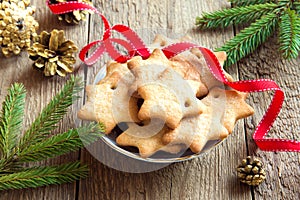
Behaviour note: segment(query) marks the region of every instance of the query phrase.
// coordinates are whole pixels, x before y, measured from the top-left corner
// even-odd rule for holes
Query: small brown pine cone
[[[30,42],[32,38],[36,35],[36,31],[38,28],[38,22],[34,19],[33,15],[35,11],[35,8],[30,6],[30,0],[0,0],[0,42],[1,50],[4,56],[8,57],[14,54],[19,55],[22,49],[30,47]]]
[[[91,11],[83,10],[79,11],[78,9],[77,11],[75,11],[63,14],[58,15],[58,19],[61,21],[65,21],[70,24],[79,24],[80,21],[82,21],[86,20],[86,16],[90,13],[91,13]],[[92,4],[91,0],[51,0],[50,3],[52,4],[65,3],[63,2],[73,1],[82,2],[87,4],[92,5]]]
[[[43,70],[44,76],[53,76],[57,74],[60,76],[66,76],[67,73],[72,73],[74,69],[73,66],[75,64],[76,60],[73,54],[79,50],[72,40],[66,40],[64,34],[63,30],[59,31],[55,29],[50,33],[44,31],[35,39],[36,41],[28,50],[29,56],[34,62],[33,67]]]
[[[266,176],[265,170],[262,167],[262,163],[257,159],[256,158],[252,160],[250,156],[246,157],[248,158],[242,160],[242,164],[240,164],[237,168],[238,177],[241,182],[253,186],[257,186],[263,182],[265,180]]]

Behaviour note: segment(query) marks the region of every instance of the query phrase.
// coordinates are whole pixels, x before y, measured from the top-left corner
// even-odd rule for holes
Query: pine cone
[[[82,11],[77,10],[77,11],[70,12],[65,14],[58,15],[58,19],[61,21],[63,20],[70,24],[79,24],[80,21],[82,21],[86,20],[86,15],[87,15],[92,12],[90,12],[86,10],[82,10]],[[87,4],[92,5],[92,4],[91,0],[51,0],[50,3],[53,4],[62,3],[66,2],[71,1],[83,2]]]
[[[59,31],[55,29],[50,33],[44,31],[36,38],[36,42],[28,50],[29,56],[34,62],[33,67],[43,70],[44,76],[52,76],[57,74],[60,76],[64,76],[68,73],[70,73],[74,71],[73,65],[75,64],[76,60],[73,54],[79,50],[72,40],[66,40],[64,36],[64,31],[62,30]]]
[[[30,42],[33,37],[36,36],[36,31],[38,28],[38,22],[31,16],[35,13],[35,8],[30,6],[30,0],[1,0],[0,3],[0,45],[2,49],[2,53],[7,57],[11,56],[12,54],[19,55],[22,49],[30,47]]]
[[[246,157],[248,158],[242,160],[242,164],[238,166],[237,170],[238,174],[238,177],[242,183],[245,183],[252,186],[256,186],[260,184],[265,180],[266,176],[266,174],[263,168],[262,167],[262,163],[257,159],[252,160],[250,156]]]

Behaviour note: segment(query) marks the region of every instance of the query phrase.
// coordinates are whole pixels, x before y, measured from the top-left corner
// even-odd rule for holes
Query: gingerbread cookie
[[[194,153],[198,153],[202,150],[206,143],[210,140],[220,140],[226,137],[231,133],[236,122],[239,119],[252,115],[254,111],[252,107],[248,105],[245,101],[246,94],[238,92],[234,90],[224,90],[219,88],[215,88],[210,91],[210,93],[201,101],[206,105],[207,109],[201,114],[195,117],[186,118],[181,121],[180,125],[176,129],[169,132],[164,135],[163,140],[166,144],[172,143],[173,144],[178,144],[182,143],[191,149]]]
[[[226,106],[224,115],[223,119],[223,123],[224,127],[228,130],[229,134],[231,134],[236,123],[239,119],[245,118],[249,116],[254,114],[254,109],[244,101],[247,99],[248,93],[245,93],[239,92],[235,90],[226,90]],[[216,96],[217,95],[223,92],[221,89],[215,89],[214,91]]]
[[[152,118],[158,118],[166,121],[167,126],[173,129],[177,127],[180,121],[184,117],[197,115],[202,112],[204,105],[196,97],[195,92],[198,89],[192,89],[192,83],[191,85],[185,80],[175,71],[170,66],[172,64],[159,49],[155,49],[150,57],[146,60],[136,59],[128,62],[128,66],[136,77],[136,85],[138,93],[145,100],[138,114],[139,120],[148,120]]]
[[[150,156],[159,151],[164,151],[175,154],[181,151],[182,146],[178,145],[166,145],[162,142],[162,138],[166,132],[168,132],[170,129],[162,123],[155,119],[153,123],[147,124],[147,122],[144,126],[140,126],[134,123],[127,123],[128,129],[118,136],[116,140],[117,144],[121,146],[133,146],[139,148],[139,153],[142,157],[146,158]]]
[[[87,102],[81,109],[78,113],[78,117],[81,119],[94,121],[101,122],[105,125],[105,132],[106,134],[110,133],[113,128],[120,122],[138,122],[137,114],[138,110],[137,103],[137,99],[130,96],[127,91],[128,86],[128,82],[124,81],[126,78],[122,79],[123,75],[116,71],[109,76],[102,80],[96,85],[89,85],[86,87],[87,97]]]
[[[79,118],[101,122],[106,126],[106,134],[110,133],[113,128],[120,122],[126,122],[128,129],[124,130],[116,139],[117,144],[121,146],[133,146],[138,148],[141,157],[148,157],[159,151],[165,151],[171,153],[177,153],[190,148],[193,153],[200,153],[209,140],[222,140],[232,132],[237,120],[253,114],[253,108],[245,102],[247,94],[235,91],[227,87],[220,89],[225,86],[212,75],[201,52],[197,49],[182,53],[168,60],[161,50],[155,48],[150,57],[144,61],[140,56],[136,56],[126,63],[122,64],[112,61],[107,64],[106,77],[94,85],[86,86],[87,96],[87,102],[78,113]],[[190,41],[189,37],[173,40],[158,35],[153,46],[162,47],[174,42],[185,41]],[[226,52],[214,52],[221,65],[226,59]],[[229,74],[225,73],[228,80],[234,81]]]
[[[223,84],[219,81],[212,75],[202,54],[200,50],[194,47],[191,51],[187,51],[180,54],[170,59],[172,61],[180,62],[179,67],[174,66],[176,71],[181,74],[186,74],[182,76],[186,79],[198,80],[205,84],[208,89],[212,88],[216,86],[222,86]],[[152,46],[155,47],[159,46],[162,47],[172,44],[172,43],[188,41],[189,42],[193,40],[189,36],[185,36],[181,38],[177,39],[171,39],[166,37],[162,35],[157,35],[154,40]],[[227,58],[226,52],[214,52],[214,53],[222,67]],[[233,78],[224,70],[225,75],[228,81],[232,82]]]
[[[127,66],[127,63],[119,63],[115,61],[109,61],[107,64],[107,70],[106,68],[107,74],[106,72],[106,77],[110,77],[112,73],[116,72],[120,72],[118,73],[122,75],[128,74],[132,74],[131,73]]]

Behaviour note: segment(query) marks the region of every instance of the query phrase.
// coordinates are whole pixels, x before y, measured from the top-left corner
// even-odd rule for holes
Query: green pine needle
[[[222,47],[216,48],[217,51],[226,51],[228,55],[228,59],[225,63],[226,66],[231,65],[235,63],[255,50],[263,43],[274,33],[276,28],[279,28],[279,38],[280,46],[279,50],[281,51],[284,58],[288,59],[297,58],[299,54],[300,49],[299,45],[300,41],[300,21],[300,0],[228,0],[236,7],[229,9],[225,9],[211,13],[206,13],[201,17],[196,17],[196,24],[200,29],[219,28],[223,28],[231,25],[237,25],[250,22],[256,20],[250,26],[244,29]]]
[[[238,34],[233,38],[226,43],[225,45],[220,48],[217,48],[216,51],[226,51],[228,55],[228,58],[225,64],[226,66],[230,65],[234,64],[234,63],[252,52],[261,44],[266,41],[266,40],[274,31],[275,30],[278,19],[277,15],[273,13],[270,13],[253,23],[248,27],[244,29]]]
[[[63,117],[66,114],[68,107],[72,105],[74,101],[78,99],[77,93],[82,90],[83,86],[81,79],[71,76],[70,80],[67,82],[61,92],[57,94],[43,110],[30,127],[25,133],[23,138],[20,141],[19,147],[21,151],[23,149],[28,145],[29,142],[33,143],[34,142],[40,142],[50,134],[52,130],[56,128],[56,125]]]
[[[300,1],[296,2],[293,3],[293,8],[296,12],[298,15],[299,18],[300,16]]]
[[[231,2],[235,6],[239,7],[253,5],[258,4],[271,3],[276,1],[274,0],[229,0],[229,2]]]
[[[72,129],[64,133],[58,134],[44,140],[38,143],[30,145],[19,154],[17,160],[20,162],[31,162],[38,161],[53,157],[62,155],[66,153],[78,150],[78,148],[85,146],[83,145],[88,145],[93,142],[100,138],[100,137],[104,131],[104,129],[96,123],[89,123],[91,124],[76,129]]]
[[[204,13],[201,17],[197,17],[196,20],[196,25],[201,29],[219,28],[217,27],[225,28],[234,23],[236,25],[241,24],[247,22],[251,22],[276,9],[279,5],[271,3],[265,3],[267,4],[250,5],[250,6],[227,9],[222,10],[211,13]]]
[[[281,51],[284,58],[297,58],[299,54],[300,48],[300,17],[296,15],[298,14],[293,10],[288,9],[281,17],[279,33],[280,51]]]
[[[15,189],[19,189],[31,187],[34,188],[47,185],[54,184],[60,184],[74,181],[87,176],[88,172],[88,168],[84,165],[80,165],[80,162],[73,162],[75,163],[70,163],[57,166],[53,166],[37,167],[26,169],[22,171],[11,174],[6,175],[0,174],[0,190]]]
[[[85,165],[81,166],[79,162],[70,163],[57,166],[48,166],[29,168],[24,168],[24,163],[40,161],[62,155],[76,150],[97,140],[105,132],[105,128],[103,124],[92,123],[75,129],[71,129],[65,132],[56,135],[51,132],[56,126],[57,122],[61,120],[66,113],[68,108],[78,98],[77,93],[81,90],[83,85],[79,78],[71,76],[70,80],[66,83],[61,92],[56,95],[41,113],[22,137],[22,121],[24,114],[25,94],[25,90],[22,84],[15,84],[8,90],[8,94],[5,99],[0,116],[0,190],[13,189],[18,189],[30,187],[36,187],[54,184],[58,184],[75,181],[82,177],[86,177],[88,169]]]
[[[26,91],[23,85],[18,83],[14,83],[8,91],[8,93],[2,106],[2,112],[0,118],[0,158],[7,158],[13,153],[13,149],[16,147],[23,121],[25,99]]]

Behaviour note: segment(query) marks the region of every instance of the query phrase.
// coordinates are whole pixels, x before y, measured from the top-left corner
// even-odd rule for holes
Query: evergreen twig
[[[300,41],[299,27],[300,15],[300,0],[228,0],[236,7],[229,9],[225,9],[211,13],[206,13],[201,17],[196,17],[196,25],[201,29],[217,28],[219,27],[223,28],[232,24],[237,25],[255,20],[255,21],[251,23],[249,27],[245,28],[238,34],[224,45],[221,47],[215,49],[218,51],[226,51],[228,55],[228,59],[225,65],[227,66],[235,63],[255,50],[260,45],[264,42],[275,32],[276,28],[279,28],[279,38],[280,46],[279,50],[281,51],[284,58],[288,59],[297,58],[299,54],[300,49],[299,45]]]
[[[299,18],[294,10],[292,10],[288,9],[281,17],[279,33],[280,51],[281,51],[284,58],[297,58],[299,54],[300,48],[300,16]]]
[[[62,155],[66,153],[78,150],[78,148],[83,147],[83,145],[87,145],[93,142],[99,138],[104,131],[97,123],[90,123],[89,125],[77,128],[78,129],[72,129],[64,133],[58,134],[36,144],[32,144],[21,152],[18,155],[17,161],[22,162],[33,162],[43,160],[49,158]]]
[[[216,51],[226,51],[228,55],[228,58],[226,62],[226,65],[230,65],[235,63],[237,61],[244,57],[255,50],[259,45],[266,41],[267,38],[274,32],[278,19],[276,14],[272,13],[271,13],[253,23],[248,27],[244,29],[232,39],[228,41],[225,45],[221,47],[216,49]]]
[[[56,125],[62,118],[66,113],[69,106],[73,104],[74,101],[78,99],[77,93],[82,90],[83,86],[81,79],[71,76],[70,80],[66,84],[60,93],[58,93],[42,111],[32,124],[29,129],[25,132],[24,137],[21,138],[19,146],[20,151],[28,146],[28,142],[39,142],[41,141],[50,134],[52,130],[56,128]]]
[[[230,1],[233,5],[234,3],[234,6],[240,7],[252,5],[258,4],[271,3],[276,1],[274,0],[229,0],[229,3]]]
[[[18,138],[19,138],[21,128],[23,121],[24,109],[25,99],[25,95],[26,91],[22,84],[16,83],[8,90],[8,94],[5,99],[2,105],[2,110],[0,118],[0,158],[7,158],[13,153],[13,149],[16,147]]]
[[[234,23],[236,25],[241,24],[247,22],[251,22],[274,10],[276,8],[278,8],[278,5],[273,3],[265,3],[267,4],[249,5],[251,6],[233,8],[229,9],[220,10],[213,13],[204,13],[201,17],[197,17],[196,20],[196,25],[201,29],[219,28],[217,27],[225,28]]]
[[[69,106],[78,98],[77,94],[82,88],[82,82],[77,78],[72,75],[70,79],[66,84],[59,94],[57,94],[41,113],[33,123],[23,137],[21,128],[24,111],[25,90],[22,84],[15,84],[8,90],[8,94],[5,99],[0,117],[0,181],[0,190],[13,189],[19,189],[29,187],[37,187],[52,184],[59,184],[67,182],[71,182],[87,175],[88,166],[76,162],[55,166],[48,166],[29,168],[24,168],[24,162],[31,162],[40,161],[67,153],[89,144],[97,140],[104,131],[104,126],[100,122],[99,124],[93,123],[55,135],[50,135],[51,132],[66,113]]]
[[[87,166],[83,165],[80,165],[80,161],[71,163],[55,166],[35,167],[26,169],[20,172],[9,174],[0,174],[0,190],[15,189],[19,189],[31,187],[35,188],[36,187],[44,186],[52,184],[60,184],[70,182],[86,177],[88,173]]]
[[[298,15],[299,18],[300,16],[300,1],[295,2],[293,4],[293,8],[296,12]]]

